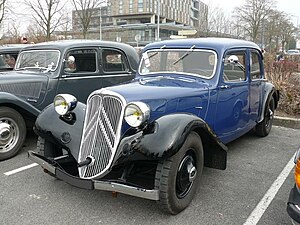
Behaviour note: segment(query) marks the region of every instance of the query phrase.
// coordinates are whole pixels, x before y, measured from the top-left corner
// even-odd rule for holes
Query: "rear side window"
[[[77,49],[75,50],[71,50],[67,55],[65,64],[64,71],[70,73],[91,73],[96,72],[97,68],[97,51],[94,49]]]
[[[262,77],[260,65],[260,55],[256,52],[251,52],[251,56],[250,69],[250,74],[251,80],[260,79]]]
[[[103,49],[102,51],[103,71],[106,72],[124,72],[128,71],[128,67],[126,61],[125,55],[121,52],[117,50],[109,49]]]

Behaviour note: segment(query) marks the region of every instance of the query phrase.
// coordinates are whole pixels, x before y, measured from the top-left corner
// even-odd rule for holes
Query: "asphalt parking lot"
[[[289,192],[293,184],[293,174],[291,160],[300,143],[300,130],[274,126],[269,136],[265,138],[259,138],[250,133],[229,144],[227,169],[223,171],[205,168],[203,174],[202,183],[196,197],[190,206],[183,212],[175,216],[171,216],[163,213],[155,202],[125,195],[119,194],[117,198],[113,198],[110,192],[84,190],[70,186],[62,181],[57,180],[44,173],[39,166],[34,166],[27,156],[26,151],[35,149],[36,138],[32,133],[28,137],[25,146],[20,154],[13,158],[0,163],[0,224],[8,225],[13,224],[43,225],[50,224],[171,224],[236,225],[284,225],[292,224],[286,212],[286,204]]]

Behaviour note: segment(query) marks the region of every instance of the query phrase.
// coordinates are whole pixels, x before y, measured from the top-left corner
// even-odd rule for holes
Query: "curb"
[[[273,125],[285,127],[290,128],[296,129],[300,129],[300,119],[290,118],[286,117],[274,116]]]

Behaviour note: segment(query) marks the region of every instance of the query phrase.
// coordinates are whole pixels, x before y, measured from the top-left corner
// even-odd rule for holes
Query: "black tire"
[[[275,109],[275,101],[273,97],[271,97],[266,106],[265,112],[264,114],[264,118],[261,122],[256,125],[255,130],[256,135],[263,137],[267,136],[270,132],[272,127],[274,115]]]
[[[189,205],[193,198],[198,188],[203,168],[204,163],[204,159],[203,150],[201,139],[196,132],[191,132],[186,139],[183,145],[177,153],[164,161],[158,163],[156,172],[155,181],[155,189],[159,189],[159,195],[160,199],[158,202],[166,212],[173,214],[177,214],[183,210]],[[195,172],[192,168],[196,169],[196,174]],[[191,180],[188,178],[192,178]]]
[[[0,161],[3,160],[8,159],[16,155],[21,149],[25,141],[27,131],[25,122],[21,114],[15,110],[11,108],[7,107],[0,107]]]

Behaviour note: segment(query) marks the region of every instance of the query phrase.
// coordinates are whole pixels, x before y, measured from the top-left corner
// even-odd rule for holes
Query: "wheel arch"
[[[259,124],[264,118],[265,113],[266,105],[272,96],[273,99],[274,97],[275,106],[275,110],[278,106],[278,103],[280,98],[280,94],[279,90],[276,90],[275,86],[272,84],[267,82],[264,88],[264,92],[265,94],[263,95],[262,104],[260,112],[257,123],[258,122]]]
[[[11,108],[15,110],[20,113],[23,117],[25,121],[27,128],[32,128],[32,126],[35,120],[39,114],[40,112],[40,110],[39,110],[33,106],[22,99],[12,94],[4,92],[0,92],[0,107],[2,106]]]
[[[184,143],[188,135],[194,130],[200,137],[203,145],[205,166],[220,169],[226,169],[227,153],[227,148],[217,137],[206,122],[200,118],[191,114],[175,113],[160,117],[153,123],[155,124],[152,132],[145,134],[133,143],[133,149],[136,151],[153,158],[167,158],[177,153]]]

